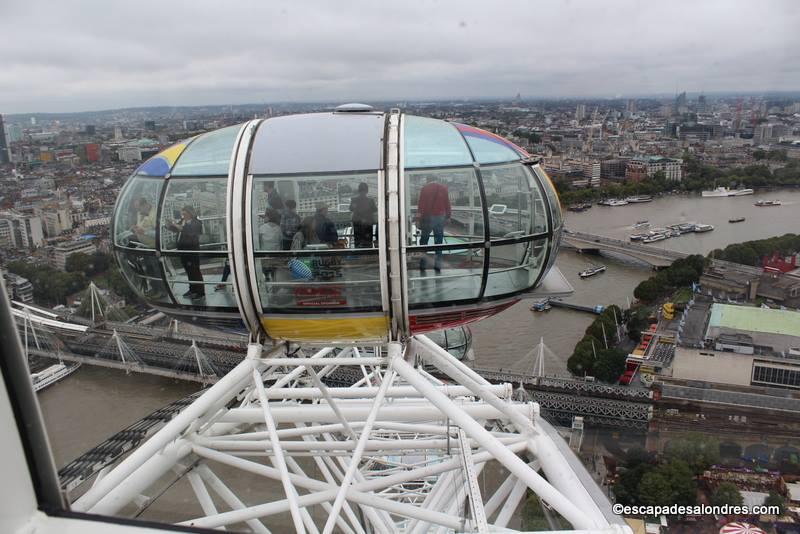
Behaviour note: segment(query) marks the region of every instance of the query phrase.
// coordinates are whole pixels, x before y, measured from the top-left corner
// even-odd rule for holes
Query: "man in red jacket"
[[[427,183],[420,192],[416,217],[421,233],[419,245],[427,245],[431,234],[433,232],[434,244],[442,244],[444,240],[444,228],[451,215],[451,208],[447,186],[437,182],[435,175],[428,175]],[[442,262],[442,252],[437,250],[435,254],[435,271],[440,273]],[[427,258],[423,257],[420,261],[420,270],[425,270]]]

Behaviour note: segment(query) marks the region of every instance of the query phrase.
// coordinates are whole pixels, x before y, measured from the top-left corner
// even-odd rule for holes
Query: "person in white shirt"
[[[267,208],[265,215],[266,222],[259,227],[259,249],[266,251],[278,251],[282,250],[282,233],[280,225],[281,219],[281,215],[278,210],[271,208]]]

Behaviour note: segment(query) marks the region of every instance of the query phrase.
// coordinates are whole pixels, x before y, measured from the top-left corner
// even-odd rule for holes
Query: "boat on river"
[[[641,203],[652,202],[653,200],[652,196],[648,195],[640,195],[636,196],[630,196],[625,198],[625,201],[629,203]]]
[[[667,239],[667,234],[663,233],[655,233],[643,239],[642,240],[643,243],[651,243],[664,240]]]
[[[594,265],[580,272],[579,275],[582,278],[587,278],[595,275],[605,271],[607,267],[604,265]]]
[[[543,312],[548,311],[553,308],[550,302],[549,298],[542,299],[544,300],[537,301],[532,304],[530,310],[538,312]]]
[[[729,197],[734,196],[742,196],[755,194],[754,193],[753,189],[748,188],[736,189],[731,190],[726,187],[718,187],[710,191],[702,191],[702,197],[707,198]]]
[[[770,207],[779,206],[781,205],[781,201],[776,199],[777,200],[761,200],[754,203],[755,206],[760,207]]]
[[[738,217],[727,220],[730,223],[736,223],[743,222],[746,220],[745,217]]]

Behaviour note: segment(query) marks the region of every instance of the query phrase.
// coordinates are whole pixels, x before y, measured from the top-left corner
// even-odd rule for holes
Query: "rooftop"
[[[709,327],[720,327],[738,330],[749,331],[800,337],[800,312],[724,304],[713,304],[709,323]]]

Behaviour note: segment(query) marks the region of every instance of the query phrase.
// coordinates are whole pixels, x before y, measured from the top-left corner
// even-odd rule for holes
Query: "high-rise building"
[[[32,216],[12,210],[0,212],[0,247],[5,248],[34,248],[42,245],[44,238],[41,220],[38,216]]]
[[[144,129],[148,131],[155,131],[156,127],[156,122],[152,120],[148,120],[144,121]]]
[[[0,115],[0,164],[8,164],[11,160],[9,147],[2,115]]]
[[[680,114],[688,112],[686,92],[684,91],[676,97],[674,105],[674,114]]]
[[[707,104],[705,95],[701,94],[698,98],[698,100],[696,108],[697,113],[706,113],[707,111]]]
[[[634,99],[628,99],[626,103],[626,111],[629,113],[636,113],[637,111],[637,101]]]
[[[96,133],[96,126],[94,125],[86,125],[85,128],[85,133],[88,135],[95,135]]]
[[[23,140],[23,130],[19,125],[15,124],[10,124],[6,126],[7,138],[9,144]]]
[[[114,129],[114,139],[115,141],[119,141],[123,139],[122,128],[119,126],[115,126]]]
[[[575,116],[576,120],[581,121],[585,118],[586,112],[586,108],[585,104],[578,104],[576,108],[576,111]]]

